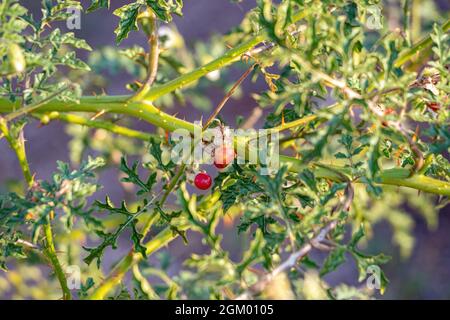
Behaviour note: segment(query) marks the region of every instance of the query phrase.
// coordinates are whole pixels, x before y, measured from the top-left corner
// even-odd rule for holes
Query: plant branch
[[[102,129],[113,133],[131,138],[139,139],[145,141],[150,141],[150,139],[155,139],[156,141],[160,141],[161,137],[157,135],[132,129],[112,123],[107,121],[95,120],[88,119],[84,117],[73,114],[65,113],[54,112],[45,115],[39,114],[32,114],[43,121],[47,115],[51,120],[60,120],[68,123],[95,128]]]
[[[236,298],[236,300],[247,300],[252,299],[252,297],[262,292],[270,282],[272,282],[277,276],[286,271],[294,267],[300,259],[307,255],[314,247],[319,245],[333,229],[337,226],[338,222],[335,220],[326,225],[321,231],[306,244],[302,246],[299,250],[291,254],[288,259],[281,264],[269,273],[265,275],[257,282],[251,286],[243,293]]]
[[[25,145],[25,140],[23,136],[23,131],[20,132],[18,137],[14,137],[12,136],[7,123],[4,118],[0,117],[0,130],[4,136],[8,143],[11,148],[15,153],[22,171],[24,177],[29,187],[33,184],[33,176],[31,173],[29,165],[26,154]]]
[[[450,196],[450,182],[439,180],[418,173],[411,175],[410,169],[402,168],[393,168],[380,171],[375,178],[375,182],[379,184],[407,187],[426,192],[446,196]],[[333,165],[326,164],[328,165],[321,164],[312,168],[316,177],[321,178],[325,178],[337,182],[344,182],[348,179],[351,179],[351,169],[349,168]],[[289,170],[293,172],[300,172],[307,168],[300,159],[296,159],[288,156],[280,155],[280,162],[289,166]],[[356,183],[361,183],[360,179],[351,180]],[[344,175],[348,178],[343,179],[342,175]]]
[[[432,41],[431,36],[427,36],[418,42],[409,49],[408,50],[401,53],[396,60],[394,64],[395,67],[399,67],[411,60],[415,57],[422,51],[428,47],[432,45]],[[442,31],[447,32],[450,28],[450,20],[447,20],[441,27]]]
[[[44,225],[45,241],[44,253],[50,261],[52,265],[61,287],[63,294],[63,300],[71,300],[71,293],[69,287],[68,289],[67,280],[64,272],[56,254],[50,220],[49,217],[47,223]]]
[[[148,90],[145,95],[140,95],[138,99],[132,99],[135,100],[144,99],[149,101],[153,101],[164,95],[186,86],[194,82],[213,71],[218,70],[241,59],[243,55],[253,55],[252,48],[253,48],[265,40],[267,36],[264,34],[259,34],[252,37],[248,40],[228,51],[222,56],[198,68],[162,85],[155,86]],[[307,11],[303,11],[295,14],[292,19],[292,23],[296,23],[306,17],[310,13]],[[255,53],[259,53],[272,46],[264,46],[261,48],[255,48]]]
[[[155,13],[150,8],[141,14],[141,21],[144,31],[148,38],[149,51],[148,55],[147,78],[144,84],[136,94],[135,99],[140,100],[146,96],[152,85],[156,79],[158,69],[159,55],[159,47],[157,19]]]
[[[25,106],[15,111],[10,113],[6,116],[5,115],[5,120],[8,122],[22,115],[33,112],[34,111],[42,106],[46,105],[48,102],[54,99],[69,88],[70,87],[66,86],[64,87],[58,91],[50,95],[37,103]]]

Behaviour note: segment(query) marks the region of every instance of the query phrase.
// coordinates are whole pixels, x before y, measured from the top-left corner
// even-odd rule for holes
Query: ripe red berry
[[[226,167],[234,160],[235,156],[235,152],[233,148],[228,147],[224,146],[220,146],[215,150],[214,155],[214,164],[218,169],[222,169]]]
[[[195,176],[194,183],[197,188],[201,190],[204,190],[209,189],[212,183],[212,179],[209,174],[202,172],[200,172]]]

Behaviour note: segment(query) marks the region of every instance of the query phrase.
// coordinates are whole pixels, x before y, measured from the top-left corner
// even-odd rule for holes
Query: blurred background
[[[383,223],[377,225],[369,250],[375,252],[380,251],[392,256],[392,261],[383,267],[391,283],[385,295],[377,298],[388,299],[450,299],[450,206],[441,210],[437,227],[430,229],[425,220],[407,205],[404,209],[411,215],[412,233],[416,239],[411,255],[402,259],[398,246],[392,245],[390,225]],[[179,32],[185,37],[186,47],[193,48],[198,41],[208,42],[216,34],[224,34],[240,23],[246,12],[255,6],[256,0],[246,0],[236,3],[226,0],[185,0],[184,18],[175,18],[174,22]],[[32,171],[37,173],[38,179],[48,179],[56,167],[56,160],[70,161],[68,143],[72,140],[63,123],[53,122],[42,128],[36,121],[26,127],[27,150]],[[83,14],[81,30],[76,30],[76,35],[86,40],[95,50],[107,46],[115,46],[115,36],[113,32],[118,20],[109,11],[100,10],[90,14]],[[256,105],[250,93],[267,89],[265,83],[246,81],[238,97],[230,101],[223,113],[224,118],[233,124],[237,114],[247,118]],[[0,190],[4,191],[11,182],[21,178],[21,172],[14,156],[3,139],[0,143]],[[127,192],[118,182],[118,170],[111,168],[103,172],[100,179],[104,187],[94,198],[102,199],[106,193],[116,202],[127,197]],[[332,285],[346,283],[352,285],[357,285],[357,271],[353,261],[350,258],[343,268],[328,275],[325,279]],[[231,223],[227,226],[222,226],[224,248],[231,251],[231,258],[240,256],[243,238],[238,236],[234,225]],[[129,94],[124,85],[133,80],[127,73],[117,72],[109,75],[109,81],[105,84],[104,91],[109,94]],[[210,113],[194,107],[189,103],[183,106],[179,105],[173,106],[171,112],[190,121],[199,120],[201,116]],[[168,251],[175,265],[191,255],[180,239],[169,245]],[[437,11],[449,13],[450,1],[424,1],[423,15],[431,15]],[[213,106],[223,98],[223,89],[213,86],[202,93]],[[398,5],[400,1],[391,0],[386,2],[391,6],[385,21],[395,27],[396,17],[401,11]],[[119,47],[126,47],[136,44],[146,47],[145,38],[139,33],[133,32]],[[108,252],[108,261],[104,263],[109,266],[127,250],[129,246],[125,245],[114,251]],[[39,16],[40,1],[32,0],[24,0],[20,2]],[[191,234],[189,247],[198,253],[202,250],[201,240]],[[234,66],[226,75],[231,81],[238,78],[243,69]],[[113,0],[112,10],[128,2],[126,0]],[[151,126],[138,122],[137,127],[146,130],[152,130]],[[0,298],[8,297],[8,293],[0,294]],[[84,54],[83,58],[87,59],[88,55]]]

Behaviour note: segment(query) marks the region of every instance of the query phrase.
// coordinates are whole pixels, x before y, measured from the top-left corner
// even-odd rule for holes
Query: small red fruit
[[[425,105],[430,109],[435,112],[438,112],[439,111],[441,107],[439,103],[434,102],[430,102]]]
[[[235,156],[235,152],[233,148],[228,147],[224,146],[221,146],[216,149],[215,148],[214,157],[214,164],[218,169],[222,169],[226,167],[234,160]]]
[[[194,183],[197,188],[201,190],[206,190],[210,187],[212,183],[212,179],[209,174],[202,172],[200,172],[195,176]]]

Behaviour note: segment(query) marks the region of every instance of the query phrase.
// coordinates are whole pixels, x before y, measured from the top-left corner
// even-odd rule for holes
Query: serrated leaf
[[[87,12],[92,12],[96,10],[101,8],[105,8],[109,9],[110,5],[110,0],[91,0],[91,5],[88,7]]]
[[[364,225],[362,223],[360,227],[358,230],[353,236],[349,244],[348,243],[348,247],[350,250],[354,250],[359,242],[365,235]]]
[[[132,223],[131,221],[132,230],[132,234],[131,238],[133,242],[134,248],[135,251],[141,253],[145,260],[147,258],[146,249],[147,251],[146,247],[141,244],[141,242],[144,236],[138,232],[136,226],[138,221],[137,219],[133,219]]]
[[[346,261],[345,256],[346,249],[342,247],[337,247],[339,248],[334,249],[328,256],[324,263],[320,272],[320,275],[323,276],[335,270],[342,264]]]
[[[148,179],[144,182],[140,177],[138,173],[138,168],[139,162],[135,161],[130,168],[127,163],[125,156],[121,158],[120,170],[128,176],[121,179],[122,183],[123,182],[131,183],[139,187],[137,194],[140,195],[151,192],[153,186],[156,182],[157,173],[155,172],[149,175]]]
[[[176,14],[182,16],[183,0],[146,0],[146,4],[151,8],[159,19],[165,22],[168,22],[172,21],[172,14]]]
[[[116,42],[119,43],[128,37],[129,32],[136,30],[138,30],[137,19],[139,12],[142,3],[138,2],[134,2],[136,3],[131,3],[119,8],[114,11],[114,15],[118,16],[120,19],[118,26],[115,30],[116,38]]]
[[[341,159],[347,159],[348,157],[347,155],[341,152],[337,152],[334,156],[336,157],[334,158]]]

